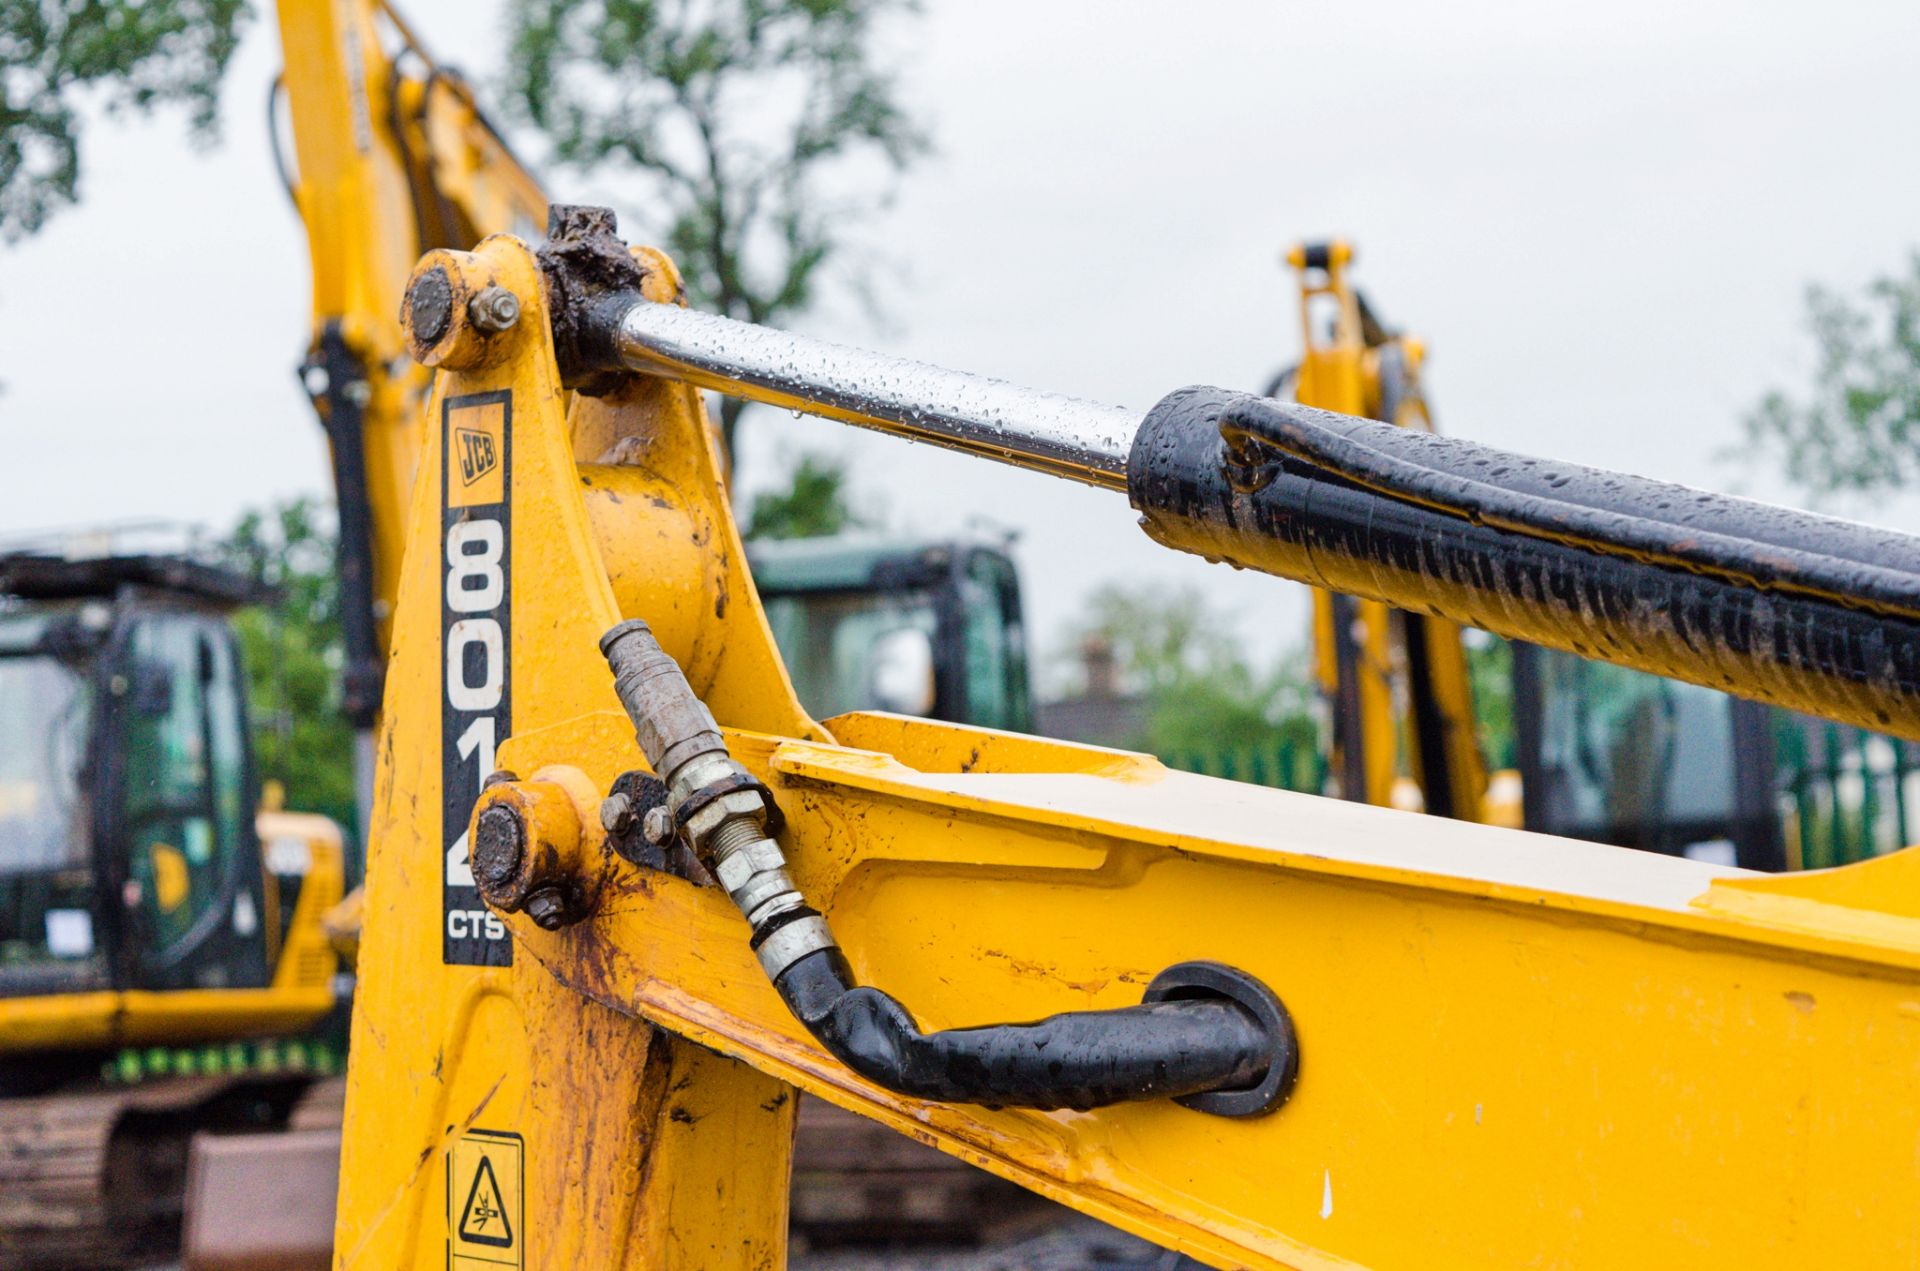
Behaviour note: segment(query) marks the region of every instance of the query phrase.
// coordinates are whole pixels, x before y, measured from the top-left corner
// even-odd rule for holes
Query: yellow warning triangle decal
[[[458,1236],[462,1241],[500,1248],[512,1248],[514,1237],[504,1202],[490,1159],[483,1155],[470,1187],[458,1227]]]

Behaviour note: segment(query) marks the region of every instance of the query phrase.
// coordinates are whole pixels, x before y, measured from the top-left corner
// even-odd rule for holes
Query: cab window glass
[[[105,976],[104,954],[94,924],[95,885],[91,870],[88,747],[93,704],[89,642],[70,638],[67,629],[79,630],[81,606],[56,604],[0,613],[0,714],[10,725],[0,736],[0,995],[93,985]]]
[[[1715,691],[1565,654],[1545,653],[1541,659],[1542,706],[1539,804],[1545,811],[1547,831],[1659,851],[1678,852],[1698,843],[1727,838],[1735,809],[1734,750],[1728,699]]]
[[[183,615],[143,619],[134,630],[127,662],[116,689],[125,703],[125,814],[132,902],[143,928],[142,943],[151,953],[162,956],[204,928],[202,921],[220,895],[224,860],[209,701],[214,684],[212,657],[200,623]]]
[[[961,580],[969,722],[998,729],[1025,730],[1031,726],[1024,633],[1017,608],[1017,585],[1010,562],[986,552],[974,552]]]
[[[208,624],[199,631],[208,722],[210,777],[217,838],[221,844],[239,845],[245,841],[253,798],[248,786],[247,753],[243,729],[245,725],[239,669],[233,646],[224,634]]]
[[[892,676],[877,674],[902,662],[897,653],[902,635],[913,632],[930,652],[937,623],[932,596],[918,589],[896,592],[823,592],[768,596],[764,603],[768,621],[801,704],[818,719],[854,710],[885,709],[923,715],[932,706],[932,654],[925,656],[924,690],[903,692]],[[876,656],[890,648],[896,651],[892,656]]]

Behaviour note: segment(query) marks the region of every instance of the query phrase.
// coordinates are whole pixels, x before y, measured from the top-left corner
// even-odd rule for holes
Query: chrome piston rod
[[[1142,417],[1136,412],[853,348],[666,304],[639,301],[607,315],[612,329],[600,333],[626,369],[677,380],[746,400],[818,415],[1110,489],[1125,490],[1128,453]]]

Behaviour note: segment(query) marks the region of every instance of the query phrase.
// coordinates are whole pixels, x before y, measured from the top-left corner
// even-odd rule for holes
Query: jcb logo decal
[[[504,479],[509,415],[509,394],[487,393],[450,400],[445,405],[444,462],[445,505],[448,509],[481,507],[503,503],[507,493]]]
[[[454,435],[457,446],[460,475],[464,485],[470,485],[493,470],[499,459],[494,437],[491,433],[462,428],[455,430]]]

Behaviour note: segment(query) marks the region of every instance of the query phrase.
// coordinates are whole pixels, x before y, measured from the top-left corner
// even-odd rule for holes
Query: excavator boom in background
[[[1472,690],[1460,627],[1444,618],[1395,611],[1380,603],[1318,589],[1313,592],[1315,672],[1332,724],[1329,750],[1338,791],[1343,798],[1464,819],[1511,823],[1510,809],[1497,800],[1489,806],[1489,778],[1479,744]],[[1426,351],[1422,341],[1387,328],[1347,276],[1354,254],[1350,243],[1338,241],[1297,245],[1286,257],[1300,277],[1301,361],[1272,384],[1268,396],[1291,386],[1294,399],[1303,404],[1429,432],[1434,428],[1421,375]]]
[[[457,72],[433,61],[404,19],[384,0],[284,0],[276,6],[285,65],[275,93],[287,103],[293,154],[275,159],[306,230],[313,282],[311,342],[300,374],[328,436],[337,515],[342,621],[345,639],[344,709],[357,730],[360,798],[371,799],[372,753],[408,502],[422,445],[419,418],[428,379],[405,355],[397,320],[403,282],[413,261],[429,249],[469,247],[490,232],[537,233],[547,201]]]
[[[1766,705],[1714,688],[1608,664],[1577,652],[1491,639],[1478,684],[1469,673],[1461,627],[1318,590],[1314,591],[1317,673],[1330,719],[1333,787],[1345,796],[1600,842],[1697,857],[1764,871],[1837,864],[1907,843],[1906,742]],[[1421,341],[1387,327],[1348,278],[1353,248],[1339,242],[1298,246],[1287,257],[1299,274],[1304,357],[1268,387],[1302,403],[1431,431],[1431,415],[1421,376],[1427,350]],[[1483,756],[1482,749],[1495,738],[1498,755]]]

